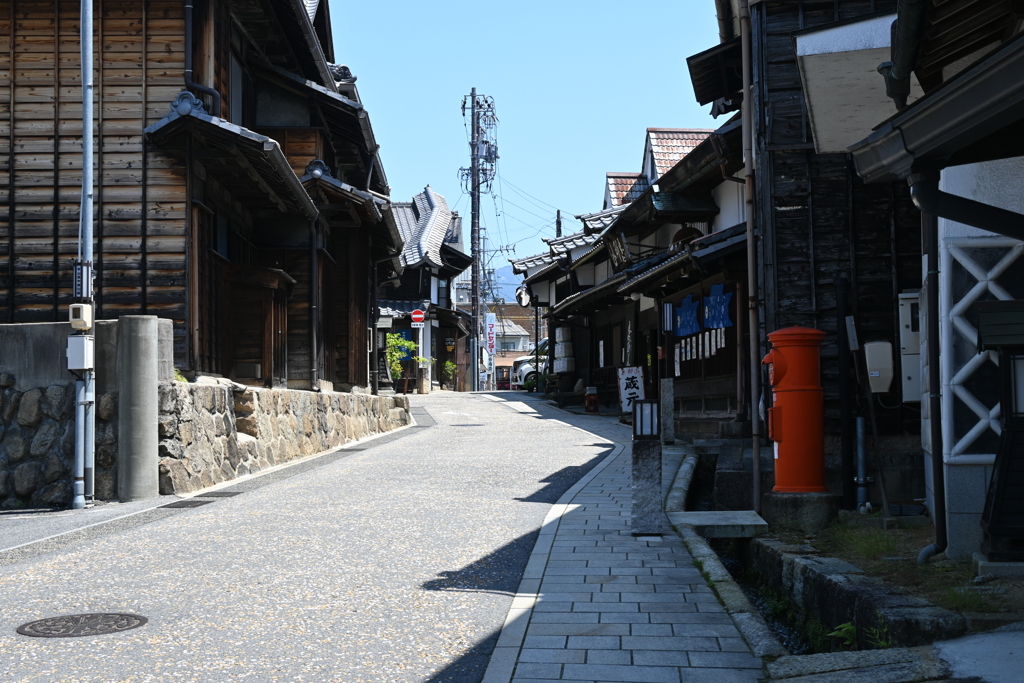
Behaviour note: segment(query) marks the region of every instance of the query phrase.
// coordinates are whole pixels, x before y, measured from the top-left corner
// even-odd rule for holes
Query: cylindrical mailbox
[[[761,362],[767,365],[773,400],[767,415],[768,436],[774,443],[776,492],[826,492],[823,435],[823,390],[820,383],[820,348],[825,335],[819,330],[800,327],[790,327],[768,334],[772,349]]]
[[[592,412],[594,413],[599,412],[599,398],[596,387],[586,387],[585,400],[585,412]]]

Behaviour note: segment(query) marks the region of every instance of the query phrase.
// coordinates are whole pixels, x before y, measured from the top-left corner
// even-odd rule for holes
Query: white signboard
[[[424,322],[412,322],[410,326],[414,329],[422,329],[426,326]]]
[[[496,338],[496,330],[497,326],[496,321],[496,314],[492,313],[488,313],[485,317],[485,326],[486,348],[489,354],[495,354]]]
[[[645,399],[642,367],[625,367],[617,369],[618,377],[619,393],[622,413],[631,413],[634,401]]]

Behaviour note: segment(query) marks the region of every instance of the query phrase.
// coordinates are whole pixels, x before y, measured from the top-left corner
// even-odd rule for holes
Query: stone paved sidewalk
[[[548,516],[484,678],[484,683],[537,682],[560,680],[587,681],[699,683],[754,683],[761,674],[761,661],[755,658],[694,564],[691,556],[666,523],[661,540],[633,538],[630,529],[630,449],[626,444],[566,493]]]

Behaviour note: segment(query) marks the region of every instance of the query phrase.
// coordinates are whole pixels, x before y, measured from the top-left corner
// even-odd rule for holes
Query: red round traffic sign
[[[420,323],[424,321],[425,315],[423,311],[419,309],[417,309],[411,312],[411,318],[413,322]]]

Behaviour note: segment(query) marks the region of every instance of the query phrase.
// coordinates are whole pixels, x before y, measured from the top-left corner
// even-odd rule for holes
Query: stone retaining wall
[[[796,612],[798,620],[812,618],[820,622],[826,633],[847,622],[852,622],[857,628],[858,648],[865,649],[871,646],[865,634],[868,628],[886,628],[893,645],[904,647],[922,645],[963,635],[968,626],[963,616],[937,606],[924,599],[905,595],[865,576],[862,570],[842,560],[807,554],[805,548],[790,546],[772,539],[756,538],[747,543],[744,558],[746,566],[776,592],[786,597]]]
[[[74,408],[74,381],[20,391],[16,389],[16,376],[0,373],[0,508],[5,510],[44,507],[60,507],[69,505],[72,501],[75,433]],[[102,500],[116,498],[117,425],[116,420],[116,399],[104,394],[98,402],[96,426],[96,452],[95,497]]]
[[[386,397],[358,394],[244,387],[228,381],[202,378],[196,383],[170,382],[161,384],[159,390],[159,470],[161,494],[191,492],[299,458],[334,448],[352,440],[391,430],[409,423],[408,400],[405,396]]]

